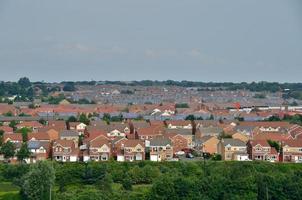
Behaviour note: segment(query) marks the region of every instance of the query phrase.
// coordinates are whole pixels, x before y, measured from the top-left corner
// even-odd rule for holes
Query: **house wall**
[[[188,143],[187,139],[179,135],[177,135],[171,138],[173,146],[173,153],[175,153],[181,151],[183,149],[188,147]]]
[[[240,133],[236,133],[232,135],[233,140],[234,139],[238,139],[244,142],[246,142],[250,139],[248,137]]]
[[[204,145],[203,148],[205,149],[202,149],[206,152],[211,154],[218,153],[217,144],[218,146],[219,140],[215,137],[213,137],[202,144]]]

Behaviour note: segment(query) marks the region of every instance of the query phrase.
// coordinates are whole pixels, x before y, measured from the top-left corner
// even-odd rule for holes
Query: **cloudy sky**
[[[26,76],[33,80],[57,81],[68,80],[165,80],[169,79],[180,80],[209,81],[257,81],[261,80],[287,82],[302,82],[302,0],[165,0],[53,0],[49,1],[33,0],[0,0],[0,80],[16,80],[22,76]]]

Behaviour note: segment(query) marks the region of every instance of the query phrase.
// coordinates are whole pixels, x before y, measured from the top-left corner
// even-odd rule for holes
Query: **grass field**
[[[0,200],[20,200],[19,192],[19,188],[15,186],[8,182],[1,182],[0,185]]]

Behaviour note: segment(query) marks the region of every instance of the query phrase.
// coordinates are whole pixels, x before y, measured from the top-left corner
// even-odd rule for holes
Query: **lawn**
[[[15,186],[11,183],[7,182],[1,182],[0,185],[0,200],[20,200],[19,192],[19,188]]]

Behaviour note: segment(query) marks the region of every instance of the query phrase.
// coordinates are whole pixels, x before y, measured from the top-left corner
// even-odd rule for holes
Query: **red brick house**
[[[254,160],[262,160],[274,162],[278,162],[279,160],[279,154],[275,148],[270,146],[267,140],[249,140],[247,144],[247,152],[249,156],[249,159]]]
[[[188,142],[187,138],[186,138],[183,136],[179,134],[173,133],[166,133],[164,136],[170,139],[172,143],[173,148],[173,152],[174,154],[178,152],[184,150],[182,149],[188,148]]]
[[[130,162],[134,161],[138,161],[145,160],[145,145],[143,141],[139,140],[128,139],[124,138],[121,138],[116,141],[113,141],[113,146],[112,146],[114,154],[115,154],[117,161],[130,161]]]
[[[86,151],[84,152],[83,159],[85,161],[93,160],[96,161],[106,161],[110,159],[112,152],[111,142],[106,136],[102,135],[99,135],[95,137],[91,136],[91,137],[84,140],[84,144],[86,147]]]
[[[52,156],[53,160],[64,162],[75,162],[79,160],[79,150],[76,146],[73,140],[55,140],[53,144],[52,151]]]
[[[302,140],[287,140],[282,142],[282,156],[283,162],[288,162],[301,163],[302,161]]]
[[[151,139],[161,135],[164,133],[164,127],[160,125],[151,125],[151,126],[138,129],[137,132],[138,138],[143,141],[147,140],[151,140]]]

